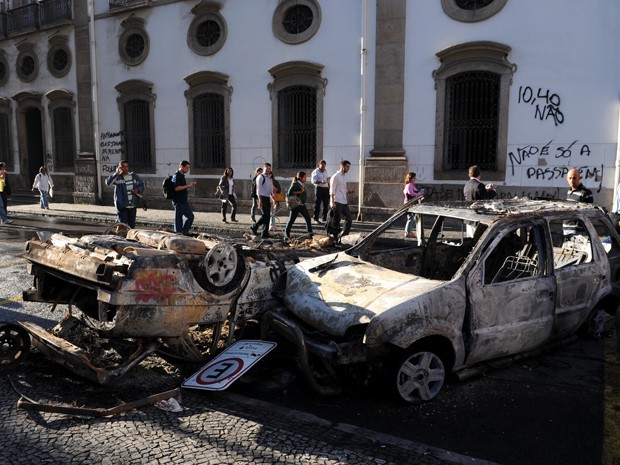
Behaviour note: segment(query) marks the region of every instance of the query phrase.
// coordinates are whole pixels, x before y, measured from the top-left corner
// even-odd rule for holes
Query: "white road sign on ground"
[[[229,347],[197,372],[183,382],[182,387],[188,388],[218,391],[225,389],[248,370],[257,362],[271,351],[277,345],[275,342],[251,340],[243,340],[235,343]]]

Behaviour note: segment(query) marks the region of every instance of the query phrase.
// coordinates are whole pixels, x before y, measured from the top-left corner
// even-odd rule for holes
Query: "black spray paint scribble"
[[[528,104],[535,107],[534,117],[542,121],[551,119],[556,126],[564,122],[564,116],[560,109],[561,99],[558,94],[552,92],[548,89],[544,90],[540,87],[535,91],[531,86],[520,86],[518,93],[518,103]]]
[[[546,144],[542,146],[530,145],[519,147],[514,151],[508,152],[509,160],[513,177],[515,173],[515,166],[520,166],[527,160],[533,157],[552,157],[555,159],[568,159],[574,155],[578,155],[582,157],[590,157],[591,151],[587,144],[578,145],[578,139],[567,146],[559,146],[554,149],[549,149],[553,139]]]

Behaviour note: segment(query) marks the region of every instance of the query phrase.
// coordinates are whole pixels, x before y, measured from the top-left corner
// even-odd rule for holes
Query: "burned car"
[[[230,344],[244,327],[276,303],[270,292],[274,281],[295,259],[283,254],[269,253],[240,244],[207,236],[186,237],[167,232],[133,229],[125,232],[125,236],[116,234],[86,235],[76,239],[55,233],[48,241],[32,240],[27,242],[24,257],[34,278],[34,286],[23,294],[24,301],[49,302],[55,307],[60,304],[68,305],[68,312],[51,331],[30,322],[22,322],[1,332],[19,355],[19,346],[31,342],[40,351],[77,374],[102,384],[112,382],[155,351],[165,359],[189,362],[204,362]]]
[[[462,378],[477,371],[485,362],[528,355],[573,335],[590,321],[594,311],[616,311],[620,291],[620,245],[618,236],[604,211],[596,206],[558,201],[515,200],[495,202],[407,205],[362,241],[348,250],[300,262],[278,278],[275,290],[287,308],[267,311],[263,317],[262,336],[277,338],[296,347],[296,358],[301,370],[316,391],[328,394],[338,390],[338,384],[333,382],[343,372],[349,380],[354,367],[375,375],[400,399],[411,402],[431,400],[438,394],[450,373]],[[416,238],[402,237],[407,216],[416,222]]]

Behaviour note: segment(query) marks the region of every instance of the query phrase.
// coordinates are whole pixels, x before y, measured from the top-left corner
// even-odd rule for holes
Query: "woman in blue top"
[[[290,240],[290,235],[291,229],[297,217],[301,214],[304,218],[306,222],[306,230],[310,238],[313,234],[310,215],[305,205],[307,196],[304,186],[306,182],[306,172],[300,171],[293,179],[291,184],[287,192],[288,196],[297,196],[301,201],[301,205],[290,210],[288,221],[285,228],[284,236],[285,240]]]

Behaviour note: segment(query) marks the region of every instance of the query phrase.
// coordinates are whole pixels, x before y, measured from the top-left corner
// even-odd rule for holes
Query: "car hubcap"
[[[397,373],[397,386],[399,394],[403,399],[409,402],[413,402],[419,400],[429,400],[433,398],[438,394],[442,387],[445,379],[445,372],[443,364],[440,358],[432,352],[421,352],[412,355],[405,360],[401,365]]]

